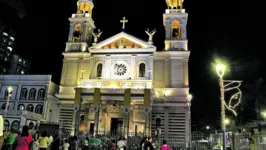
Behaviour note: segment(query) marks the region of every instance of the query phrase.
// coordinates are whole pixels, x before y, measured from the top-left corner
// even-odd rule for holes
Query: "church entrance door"
[[[111,118],[111,132],[113,133],[117,133],[115,134],[119,133],[122,133],[123,129],[123,118]]]

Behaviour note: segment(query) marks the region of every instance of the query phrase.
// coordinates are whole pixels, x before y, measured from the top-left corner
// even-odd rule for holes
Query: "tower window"
[[[139,66],[139,77],[145,77],[145,67],[146,69],[145,63],[141,63]]]
[[[97,77],[102,77],[102,72],[103,64],[101,63],[100,62],[97,66]]]
[[[80,42],[81,40],[81,35],[82,29],[81,24],[77,24],[75,27],[75,30],[73,34],[73,42]]]
[[[172,39],[175,40],[180,40],[181,34],[181,30],[180,25],[178,21],[173,21],[172,26],[172,32],[171,30],[172,35]]]
[[[31,89],[29,93],[29,97],[28,100],[35,100],[36,94],[36,89]]]

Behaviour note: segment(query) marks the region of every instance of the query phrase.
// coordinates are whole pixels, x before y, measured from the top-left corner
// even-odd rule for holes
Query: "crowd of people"
[[[93,137],[87,137],[83,139],[79,139],[77,136],[60,138],[58,135],[54,135],[51,133],[46,132],[48,131],[43,131],[41,134],[37,131],[32,130],[27,126],[23,126],[22,131],[15,131],[14,129],[3,131],[3,126],[4,125],[0,124],[0,150],[88,150],[95,149],[90,146],[93,146],[92,139],[96,139]],[[109,142],[102,140],[98,140],[100,141],[97,145],[106,145],[98,149],[109,150],[122,150],[133,149],[128,145],[126,137],[121,137],[118,139],[112,140],[108,140]],[[146,137],[141,140],[140,145],[135,149],[142,150],[154,150],[156,146],[152,142],[152,137]],[[161,144],[160,150],[170,150],[170,145],[169,147],[164,139],[162,146]],[[4,120],[0,114],[0,116],[0,122]]]
[[[40,136],[38,132],[33,133],[33,131],[27,126],[23,126],[22,131],[23,132],[17,132],[13,129],[5,131],[0,131],[0,149],[3,150],[57,150],[59,146],[60,142],[58,136],[54,136],[58,138],[54,140],[54,139],[53,135],[47,133],[47,131],[42,132],[42,133]]]

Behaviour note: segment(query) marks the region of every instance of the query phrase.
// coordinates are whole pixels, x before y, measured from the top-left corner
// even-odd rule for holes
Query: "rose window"
[[[127,71],[127,67],[123,64],[115,64],[114,68],[115,72],[114,71],[115,75],[123,76],[121,75],[124,75]]]

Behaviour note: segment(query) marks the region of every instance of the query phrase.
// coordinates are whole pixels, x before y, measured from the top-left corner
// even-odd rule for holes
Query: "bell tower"
[[[183,0],[166,0],[168,8],[167,7],[166,11],[163,16],[163,20],[165,28],[165,50],[168,51],[187,51],[188,49],[187,43],[188,45],[187,36],[187,31],[186,27],[187,23],[188,15],[183,8]]]
[[[92,19],[92,10],[94,6],[92,0],[78,0],[77,5],[77,10],[76,14],[72,14],[72,16],[73,17],[69,18],[70,23],[70,27],[68,40],[66,44],[66,47],[65,52],[85,52],[91,44],[92,40],[92,33],[95,28],[96,28],[93,20]]]

